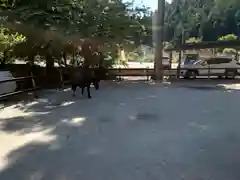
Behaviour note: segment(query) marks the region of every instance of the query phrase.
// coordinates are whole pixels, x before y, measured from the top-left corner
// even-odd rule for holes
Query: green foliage
[[[36,27],[47,29],[56,29],[64,34],[78,34],[82,37],[98,37],[112,39],[117,43],[121,44],[126,40],[132,40],[139,45],[143,41],[148,42],[148,39],[151,39],[151,18],[149,10],[146,8],[133,8],[133,3],[124,3],[120,0],[112,0],[110,4],[108,0],[94,0],[86,1],[64,0],[55,1],[55,0],[22,0],[17,2],[9,14],[6,12],[10,21],[15,20],[26,23],[30,23]]]
[[[230,1],[222,0],[173,0],[171,4],[167,4],[166,7],[165,26],[166,24],[165,33],[165,41],[171,41],[175,44],[180,44],[181,42],[183,31],[185,40],[191,37],[202,37],[202,41],[214,41],[218,39],[218,37],[224,36],[227,34],[236,34],[240,32],[240,0],[228,0]]]
[[[127,56],[127,58],[129,61],[133,61],[134,60],[139,59],[140,55],[136,52],[129,52]]]
[[[235,55],[236,54],[236,50],[232,48],[225,48],[223,51],[223,53],[228,54],[234,54]]]
[[[224,36],[218,38],[219,41],[228,41],[237,40],[238,37],[234,34],[228,34]]]
[[[153,13],[146,7],[134,7],[132,2],[125,3],[121,0],[111,0],[111,4],[108,0],[83,0],[79,1],[73,0],[27,0],[15,1],[1,0],[2,4],[1,11],[1,16],[7,17],[8,22],[17,21],[21,23],[34,25],[34,27],[45,31],[54,30],[67,37],[72,33],[80,38],[98,38],[108,44],[116,44],[110,48],[106,48],[105,52],[110,51],[113,55],[112,48],[117,49],[117,45],[123,46],[126,52],[131,52],[141,44],[152,45],[152,17]],[[240,32],[240,0],[172,0],[172,4],[166,3],[165,28],[165,32],[164,41],[170,42],[174,45],[181,42],[182,38],[189,43],[199,42],[201,36],[201,41],[212,41],[228,34],[236,34]],[[133,41],[133,44],[128,43]],[[196,37],[194,39],[190,37]]]
[[[0,51],[4,51],[9,49],[16,45],[16,44],[24,42],[26,39],[22,34],[16,33],[11,33],[8,29],[4,28],[0,28]]]
[[[238,37],[234,34],[228,34],[224,36],[218,38],[218,41],[233,41],[238,39]],[[236,50],[231,48],[225,48],[223,49],[218,49],[219,52],[222,52],[226,54],[235,54],[236,52]]]
[[[73,0],[32,0],[10,1],[4,0],[6,5],[7,2],[8,6],[1,6],[1,16],[7,17],[7,23],[17,22],[25,27],[27,24],[26,28],[16,28],[14,26],[16,32],[20,32],[27,37],[27,42],[21,44],[16,48],[19,56],[23,57],[26,56],[31,60],[35,55],[48,56],[46,59],[54,58],[61,62],[64,46],[69,43],[74,45],[69,48],[68,47],[67,56],[72,55],[73,51],[77,51],[78,47],[76,46],[81,46],[80,39],[89,38],[87,39],[98,40],[107,45],[104,49],[104,52],[107,57],[111,56],[112,59],[116,59],[117,53],[119,46],[122,46],[126,52],[130,52],[141,44],[152,45],[152,33],[151,26],[152,20],[151,13],[148,8],[142,7],[134,7],[132,2],[125,3],[121,0],[112,0],[110,3],[109,0],[83,0],[79,1]],[[27,28],[30,24],[32,28]]]
[[[192,37],[190,38],[187,40],[186,39],[186,43],[198,43],[202,42],[202,38]]]
[[[8,59],[9,53],[12,49],[15,46],[20,43],[25,42],[26,38],[21,34],[17,33],[13,33],[8,29],[1,27],[0,28],[0,54],[1,64],[6,62],[6,61],[10,59]]]

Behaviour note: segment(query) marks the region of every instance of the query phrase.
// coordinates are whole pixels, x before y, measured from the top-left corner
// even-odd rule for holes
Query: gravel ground
[[[92,90],[93,99],[89,100],[85,97],[80,97],[80,89],[78,92],[79,96],[75,98],[71,97],[71,92],[67,89],[60,92],[49,92],[36,101],[30,100],[2,108],[0,112],[0,180],[184,180],[240,180],[240,156],[239,105],[240,93],[238,84],[219,85],[210,83],[206,85],[198,82],[194,85],[179,83],[173,85],[153,84],[147,84],[143,82],[120,83],[105,83],[99,91]]]

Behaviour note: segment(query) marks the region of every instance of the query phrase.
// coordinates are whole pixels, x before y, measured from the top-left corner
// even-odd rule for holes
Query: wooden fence
[[[0,85],[1,84],[9,82],[13,82],[15,81],[17,85],[19,83],[17,82],[31,80],[32,87],[24,89],[16,90],[13,92],[0,94],[0,100],[2,100],[11,96],[22,94],[22,93],[33,92],[34,97],[37,97],[36,93],[34,92],[40,88],[36,86],[35,80],[35,76],[27,76],[27,77],[11,78],[13,79],[4,80],[0,81]]]
[[[146,68],[113,68],[107,70],[107,79],[116,79],[116,77],[137,76],[144,76],[148,78],[154,76],[155,74],[154,69]],[[22,83],[18,83],[22,81],[26,83],[27,81],[31,81],[31,87],[29,87],[21,88],[15,91],[10,93],[0,94],[0,100],[8,97],[28,92],[34,92],[33,95],[36,96],[36,92],[39,88],[39,86],[43,87],[45,86],[41,86],[41,82],[40,84],[39,82],[37,86],[36,83],[35,79],[39,78],[38,75],[33,76],[33,75],[29,76],[21,77],[0,81],[0,84],[8,82],[13,82],[13,81],[17,82],[17,86],[18,85]],[[182,68],[180,69],[165,69],[163,74],[166,76],[174,77],[178,78],[178,75],[180,71],[185,70],[193,70],[197,71],[202,70],[207,70],[207,73],[203,74],[199,74],[198,77],[205,76],[209,76],[207,77],[214,76],[225,76],[225,73],[211,73],[212,70],[221,70],[225,71],[228,70],[232,70],[232,68],[198,68],[200,69],[192,68]],[[69,82],[69,77],[66,78],[60,79],[65,82]],[[237,75],[240,75],[239,72],[240,72],[240,68],[233,68],[238,71]],[[69,71],[66,71],[64,75],[68,74],[69,75]],[[39,81],[44,81],[44,78],[40,78]],[[44,68],[40,69],[44,71]],[[42,72],[39,74],[43,74]],[[65,71],[65,69],[62,70]],[[184,74],[179,74],[182,75]]]
[[[154,69],[142,68],[128,68],[124,69],[108,69],[108,75],[111,76],[149,76],[154,76],[155,72],[154,73]],[[182,68],[180,69],[174,69],[164,70],[163,75],[166,76],[176,76],[176,78],[179,72],[180,74],[180,71],[198,71],[205,70],[208,72],[206,73],[197,75],[200,76],[223,76],[226,74],[224,73],[213,73],[214,70],[223,70],[221,71],[233,70],[232,68]],[[237,71],[237,75],[240,75],[239,72],[240,72],[240,68],[234,68],[234,70],[238,70]]]

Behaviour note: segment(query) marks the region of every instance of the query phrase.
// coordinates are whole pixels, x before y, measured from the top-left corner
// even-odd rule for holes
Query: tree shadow
[[[0,179],[9,180],[15,179],[22,180],[51,180],[77,180],[81,177],[85,179],[92,179],[98,175],[91,173],[92,172],[102,173],[97,171],[97,167],[101,167],[100,161],[94,159],[95,155],[101,151],[99,143],[105,143],[106,139],[111,138],[111,132],[114,131],[115,124],[113,119],[114,113],[111,114],[115,109],[121,97],[116,97],[119,99],[112,99],[112,106],[109,106],[109,115],[104,105],[104,100],[108,93],[113,91],[119,89],[119,86],[115,87],[111,85],[103,88],[113,88],[105,92],[100,90],[99,93],[102,93],[102,97],[96,95],[97,91],[93,94],[93,99],[89,99],[80,97],[80,91],[78,98],[72,98],[70,92],[66,90],[56,93],[49,94],[45,97],[32,101],[21,103],[16,107],[5,107],[14,113],[16,109],[24,113],[7,118],[8,113],[0,119],[1,132],[17,134],[15,141],[22,141],[20,136],[26,135],[31,137],[31,134],[48,130],[45,134],[44,142],[32,140],[24,144],[20,147],[14,148],[4,155],[7,159],[8,163],[0,170]],[[108,177],[107,173],[102,177]],[[115,139],[111,140],[115,143]],[[48,136],[51,137],[48,141]],[[101,112],[105,110],[107,112]]]
[[[44,120],[45,118],[49,119],[53,119],[52,116],[54,116],[54,111],[57,109],[66,107],[71,105],[75,103],[78,99],[69,98],[70,92],[64,90],[56,94],[52,93],[51,95],[47,94],[38,99],[26,99],[15,104],[11,101],[7,103],[1,113],[0,122],[0,127],[1,131],[13,132],[24,133],[29,133],[38,129],[40,131],[47,127],[56,123],[58,119],[48,121]]]
[[[17,116],[6,118],[2,117],[0,120],[0,132],[10,134],[15,134],[17,138],[13,141],[22,141],[20,136],[29,136],[30,140],[23,144],[19,147],[10,149],[8,153],[4,155],[8,162],[1,169],[0,165],[0,179],[9,180],[15,179],[22,180],[41,180],[45,179],[58,180],[78,180],[82,173],[92,176],[90,172],[91,170],[90,165],[87,160],[91,154],[94,155],[98,150],[92,144],[88,145],[92,138],[97,144],[97,140],[102,141],[102,137],[98,135],[104,133],[104,128],[113,122],[111,118],[102,116],[96,117],[94,114],[94,110],[100,107],[99,103],[94,97],[90,100],[86,97],[81,97],[79,91],[79,96],[75,98],[71,98],[71,93],[67,90],[56,93],[50,93],[45,97],[32,101],[21,103],[21,106],[14,107],[8,106],[10,112],[13,108],[20,110],[24,113]],[[44,133],[43,141],[34,140],[35,133]],[[99,122],[98,127],[93,123],[97,121]],[[93,149],[87,150],[89,146]],[[6,144],[2,146],[7,146]]]
[[[64,179],[68,180],[77,179],[79,171],[79,163],[83,165],[85,162],[79,160],[78,153],[83,147],[78,147],[78,143],[75,141],[80,141],[84,134],[81,130],[82,126],[86,126],[88,120],[86,116],[89,111],[82,110],[75,103],[78,99],[66,105],[66,92],[61,92],[57,95],[62,98],[56,100],[54,94],[51,98],[34,101],[32,104],[27,103],[23,105],[24,111],[26,113],[16,117],[0,119],[1,131],[7,133],[13,133],[21,135],[27,135],[31,136],[31,134],[49,129],[45,136],[53,136],[55,138],[41,142],[35,141],[28,142],[21,147],[13,151],[8,154],[8,165],[1,171],[0,169],[0,179],[10,180],[14,179],[25,180],[35,179],[37,180],[48,179],[55,180]],[[88,99],[81,99],[83,102],[84,109],[90,108],[91,104]],[[50,104],[56,106],[49,109],[49,101],[53,101]],[[79,108],[79,111],[73,111],[70,109],[76,109]]]

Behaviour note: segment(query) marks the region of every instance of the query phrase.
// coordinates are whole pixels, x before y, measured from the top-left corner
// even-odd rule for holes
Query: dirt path
[[[240,91],[236,90],[232,91],[221,88],[207,88],[175,86],[152,85],[141,83],[105,84],[101,90],[92,92],[93,99],[82,98],[79,91],[79,97],[73,99],[69,91],[48,94],[34,102],[23,103],[4,108],[0,112],[0,180],[113,180],[198,180],[202,179],[207,180],[239,180],[240,153],[239,109]]]

